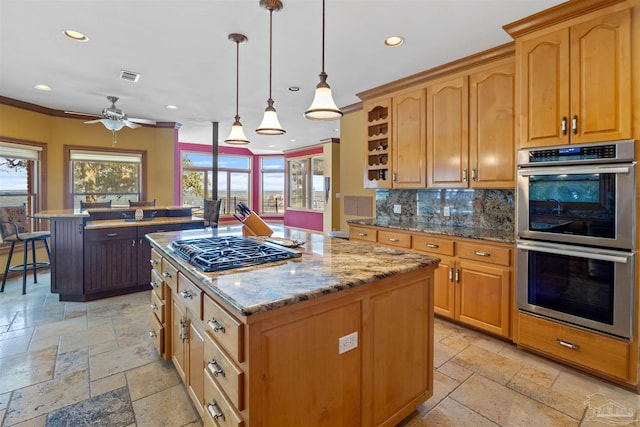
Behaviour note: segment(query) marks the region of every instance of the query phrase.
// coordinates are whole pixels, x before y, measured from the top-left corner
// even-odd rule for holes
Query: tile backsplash
[[[514,190],[506,189],[473,190],[443,189],[441,190],[376,190],[376,218],[381,219],[388,219],[392,221],[413,221],[427,225],[454,226],[493,229],[500,227],[507,231],[512,232],[514,228],[515,209],[514,200]]]

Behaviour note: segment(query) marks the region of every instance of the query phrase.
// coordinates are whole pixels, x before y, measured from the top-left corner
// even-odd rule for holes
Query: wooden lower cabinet
[[[196,297],[185,297],[184,291],[199,283],[165,258],[160,263],[178,269],[172,288],[172,299],[168,322],[172,325],[169,354],[206,426],[265,427],[290,425],[316,427],[395,426],[433,395],[433,267],[427,267],[340,292],[249,316],[243,316],[228,307],[225,302],[203,289],[199,304]],[[344,352],[339,351],[339,339],[350,334],[357,334],[357,346]]]
[[[441,260],[434,274],[434,311],[436,314],[451,318],[455,318],[455,294],[456,290],[455,281],[455,263],[454,259],[437,255]]]

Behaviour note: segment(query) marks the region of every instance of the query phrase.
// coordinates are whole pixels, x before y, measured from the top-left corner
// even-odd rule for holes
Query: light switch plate
[[[394,204],[393,207],[393,212],[396,214],[400,214],[402,206],[399,204]]]

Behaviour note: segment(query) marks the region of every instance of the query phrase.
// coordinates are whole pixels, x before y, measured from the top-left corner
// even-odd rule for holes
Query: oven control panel
[[[631,161],[635,160],[635,140],[625,140],[607,143],[585,144],[577,144],[562,146],[539,148],[525,149],[518,151],[518,162],[519,166],[528,165],[559,164],[602,163],[610,163],[624,161]]]

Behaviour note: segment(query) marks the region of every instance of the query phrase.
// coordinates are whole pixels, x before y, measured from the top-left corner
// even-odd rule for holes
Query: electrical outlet
[[[399,204],[394,204],[393,207],[393,213],[398,214],[402,213],[401,212],[401,205]]]
[[[450,215],[450,208],[447,206],[445,206],[443,210],[443,214],[445,217],[449,217]]]
[[[338,354],[342,354],[358,347],[358,333],[357,331],[339,338]]]

